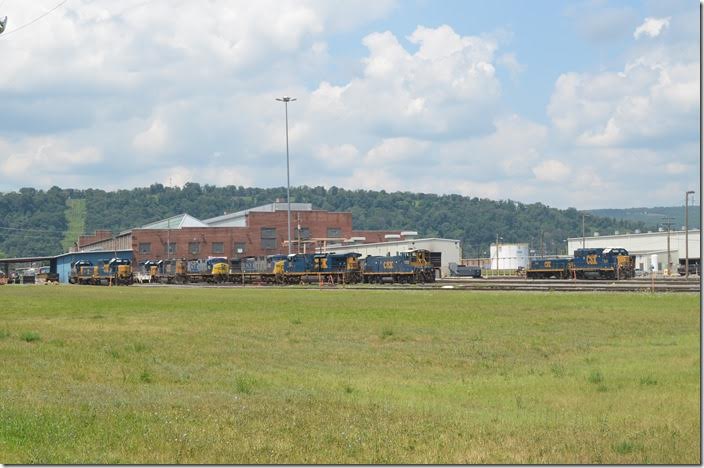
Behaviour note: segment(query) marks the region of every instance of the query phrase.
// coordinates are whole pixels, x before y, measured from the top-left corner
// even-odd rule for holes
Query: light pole
[[[689,275],[689,268],[688,247],[688,203],[689,195],[696,193],[693,191],[686,191],[685,198],[685,278],[688,279]]]
[[[668,276],[671,276],[672,272],[671,258],[670,247],[670,235],[672,222],[675,218],[665,216],[664,218],[667,229],[667,253],[668,261],[667,266]]]
[[[292,98],[285,95],[284,97],[275,99],[278,101],[284,102],[285,106],[286,137],[286,156],[287,178],[287,213],[288,249],[288,254],[291,255],[291,215],[290,192],[290,181],[289,158],[289,150],[288,127],[288,116],[287,107],[289,102],[296,101],[296,98]]]
[[[585,217],[589,215],[588,213],[584,213],[583,211],[582,216],[582,240],[583,240],[582,244],[582,248],[585,248]]]

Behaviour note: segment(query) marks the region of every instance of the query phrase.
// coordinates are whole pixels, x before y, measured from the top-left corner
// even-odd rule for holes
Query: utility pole
[[[582,236],[583,240],[582,244],[582,248],[585,248],[585,218],[588,214],[584,212],[582,214]]]
[[[688,203],[689,195],[696,193],[693,191],[686,191],[685,196],[685,278],[688,279],[689,275],[689,268],[688,247]]]
[[[540,244],[541,252],[541,257],[545,258],[544,247],[544,231],[541,230]]]
[[[665,223],[664,223],[667,227],[667,266],[668,276],[672,275],[672,267],[670,247],[670,240],[671,226],[674,219],[673,217],[664,217]]]

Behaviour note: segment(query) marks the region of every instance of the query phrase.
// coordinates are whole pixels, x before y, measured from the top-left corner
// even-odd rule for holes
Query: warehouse
[[[461,250],[460,241],[452,239],[433,238],[415,239],[415,231],[402,231],[400,234],[385,235],[386,242],[366,243],[355,243],[353,238],[350,243],[328,245],[327,252],[343,253],[354,252],[362,254],[362,258],[371,255],[396,255],[401,252],[417,249],[423,249],[431,251],[431,260],[434,266],[440,269],[441,277],[449,276],[449,263],[455,263],[459,264],[461,259]]]
[[[636,256],[636,269],[646,272],[652,271],[666,273],[668,269],[668,251],[671,264],[670,272],[676,273],[677,267],[684,264],[687,253],[686,246],[688,243],[688,254],[690,263],[700,264],[700,229],[693,229],[688,231],[686,236],[684,230],[655,232],[607,235],[602,236],[597,233],[592,237],[568,238],[568,250],[571,254],[575,250],[582,247],[595,248],[623,247],[631,254]],[[685,242],[685,237],[689,237],[687,244]],[[668,236],[669,238],[669,251],[668,248]]]
[[[88,261],[95,265],[99,265],[113,258],[120,258],[128,260],[132,260],[132,250],[119,250],[99,251],[81,252],[71,252],[59,255],[55,257],[56,267],[56,271],[59,275],[59,281],[62,283],[68,283],[73,265],[76,261]]]
[[[218,256],[230,258],[255,257],[288,253],[288,216],[286,203],[277,202],[202,220],[186,214],[182,214],[150,223],[112,236],[111,231],[97,231],[93,236],[80,236],[75,251],[112,250],[131,250],[134,263],[138,265],[146,260],[156,260],[170,258],[203,258]],[[321,250],[331,243],[338,243],[353,239],[360,243],[381,242],[388,234],[400,236],[401,231],[353,230],[351,212],[334,212],[314,209],[310,203],[291,203],[291,252],[312,252]]]

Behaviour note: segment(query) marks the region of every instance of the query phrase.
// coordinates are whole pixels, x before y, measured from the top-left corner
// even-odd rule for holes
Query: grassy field
[[[375,291],[267,289],[210,289],[2,286],[0,294],[0,463],[700,463],[700,331],[698,295],[499,293],[448,291]]]

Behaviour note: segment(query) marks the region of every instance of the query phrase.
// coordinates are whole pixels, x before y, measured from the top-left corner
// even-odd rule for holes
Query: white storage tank
[[[491,269],[508,270],[517,270],[520,268],[527,268],[529,264],[529,245],[526,243],[519,243],[513,244],[501,243],[499,244],[491,244],[490,249]]]

